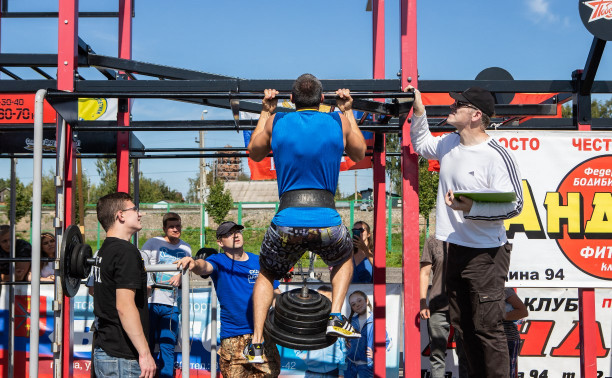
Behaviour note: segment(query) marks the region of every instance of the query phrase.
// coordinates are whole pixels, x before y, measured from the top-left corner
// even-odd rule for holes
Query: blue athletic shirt
[[[220,335],[221,339],[253,333],[253,301],[252,297],[254,284],[259,274],[259,256],[245,251],[248,257],[247,261],[237,261],[230,258],[224,253],[215,254],[205,259],[215,268],[210,276],[213,281],[216,291],[220,306],[221,330]],[[274,289],[278,288],[279,282],[274,280]]]
[[[274,155],[274,163],[276,168],[279,197],[287,191],[302,189],[326,189],[334,195],[337,187],[340,165],[344,148],[341,120],[339,113],[324,113],[313,110],[302,110],[290,113],[277,113],[274,118],[271,145]],[[340,216],[335,209],[307,207],[305,208],[288,208],[278,212],[271,222],[279,226],[308,227],[328,227],[340,225],[342,221]]]

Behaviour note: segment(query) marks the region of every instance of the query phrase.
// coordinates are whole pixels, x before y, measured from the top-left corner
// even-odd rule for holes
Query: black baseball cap
[[[239,225],[234,222],[230,221],[226,221],[226,222],[221,223],[217,229],[216,234],[217,239],[220,239],[222,235],[226,234],[234,228],[236,228],[239,230],[241,230],[245,228],[241,225]]]
[[[449,93],[452,98],[458,101],[470,103],[479,109],[484,113],[490,117],[494,114],[495,99],[491,92],[485,89],[478,87],[471,87],[460,93],[458,92],[451,92]]]

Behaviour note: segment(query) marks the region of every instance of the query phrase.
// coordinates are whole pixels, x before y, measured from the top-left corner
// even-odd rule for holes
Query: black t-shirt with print
[[[132,244],[124,240],[108,236],[99,250],[93,269],[94,281],[94,313],[98,320],[98,328],[95,346],[101,348],[110,356],[129,359],[138,359],[138,353],[128,336],[122,327],[116,306],[116,289],[135,289],[135,303],[138,310],[145,337],[148,338],[149,328],[147,292],[147,279],[143,261],[139,250]]]

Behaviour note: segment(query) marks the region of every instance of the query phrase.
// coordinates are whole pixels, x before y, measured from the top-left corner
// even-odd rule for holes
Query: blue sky
[[[175,2],[156,0],[136,0],[136,16],[133,20],[133,59],[148,62],[244,78],[263,79],[292,79],[307,71],[323,79],[364,79],[372,76],[371,13],[365,11],[366,0],[311,0],[307,1],[247,0],[208,1],[186,0]],[[529,0],[500,1],[482,0],[421,0],[418,4],[418,63],[420,79],[473,79],[483,69],[493,66],[505,68],[517,79],[570,79],[572,70],[583,68],[593,39],[579,18],[577,1]],[[1,26],[1,51],[5,53],[57,53],[57,19],[3,19]],[[195,175],[198,170],[197,159],[178,160],[144,160],[140,168],[146,177],[165,180],[171,188],[187,193],[187,178]],[[133,120],[177,120],[200,119],[203,107],[167,101],[137,99],[133,109]],[[79,35],[99,54],[117,56],[117,21],[113,19],[84,19],[79,20]],[[400,66],[399,53],[399,0],[387,0],[385,4],[386,26],[386,78],[395,78]],[[140,132],[136,135],[148,147],[196,147],[197,132],[151,133]],[[57,1],[38,0],[10,0],[9,11],[57,11]],[[242,136],[234,132],[206,132],[206,147],[243,146]],[[118,1],[81,0],[80,11],[115,11]],[[611,54],[609,48],[604,54],[596,80],[609,80],[612,76]],[[25,183],[32,180],[32,161],[24,159],[18,163],[18,175]],[[354,192],[355,180],[354,172],[345,172],[340,175],[342,193]],[[358,190],[372,186],[372,170],[358,171]],[[228,110],[209,108],[207,119],[230,119]],[[0,162],[0,177],[9,178],[9,161],[3,158]],[[98,178],[92,160],[83,164],[94,183]],[[26,70],[14,70],[25,78],[36,77]],[[50,159],[43,164],[45,172],[55,166]],[[83,71],[85,78],[100,78]]]

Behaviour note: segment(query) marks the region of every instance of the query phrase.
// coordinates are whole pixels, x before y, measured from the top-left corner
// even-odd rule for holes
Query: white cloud
[[[535,21],[539,21],[558,22],[560,18],[550,10],[550,0],[525,0],[528,8],[530,17]]]

